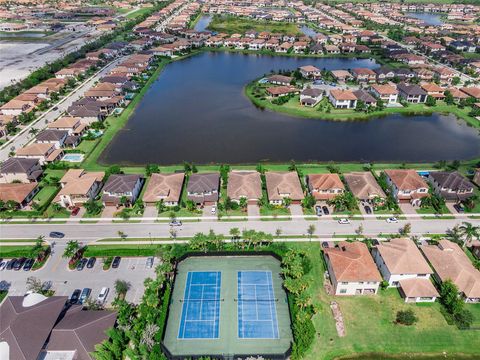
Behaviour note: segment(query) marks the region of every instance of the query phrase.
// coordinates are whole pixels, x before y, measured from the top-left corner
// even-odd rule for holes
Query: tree
[[[5,210],[11,211],[15,210],[19,207],[19,203],[13,200],[9,200],[4,203],[5,205],[3,206],[7,209]]]
[[[205,253],[207,253],[209,245],[209,240],[207,236],[205,234],[201,233],[196,233],[193,238],[189,241],[189,247],[193,250],[199,250]]]
[[[122,300],[125,298],[126,293],[130,290],[131,286],[132,285],[128,282],[124,280],[120,280],[118,278],[115,282],[114,287],[118,298]]]
[[[402,310],[397,312],[396,317],[396,323],[399,324],[410,326],[417,322],[418,318],[416,317],[414,312],[410,309],[406,310]]]
[[[377,101],[377,105],[376,106],[379,111],[380,111],[384,110],[385,106],[385,104],[383,100],[382,99],[378,99]]]
[[[445,98],[444,100],[447,105],[453,105],[455,101],[453,96],[451,92],[448,90],[444,92]]]
[[[161,200],[156,202],[156,206],[158,213],[164,213],[162,212],[166,211],[166,204],[165,206],[164,201],[162,198]]]
[[[84,208],[86,209],[86,213],[90,215],[96,215],[100,213],[103,208],[103,205],[102,205],[97,202],[93,200],[90,200],[84,203]]]
[[[246,209],[248,205],[248,202],[246,198],[245,197],[241,197],[239,201],[239,205],[241,209]]]
[[[307,229],[307,233],[309,236],[310,242],[312,238],[312,237],[316,230],[316,229],[315,225],[311,224],[310,224]]]
[[[283,200],[283,204],[285,208],[288,208],[291,204],[292,202],[291,198],[287,197],[284,197]]]
[[[441,287],[440,296],[440,301],[447,311],[448,313],[452,314],[456,314],[462,309],[464,304],[462,300],[459,296],[458,289],[456,285],[450,280],[447,280],[442,283]]]
[[[37,259],[44,250],[43,247],[43,236],[41,236],[37,238],[35,244],[31,249],[29,257],[33,259]]]
[[[316,201],[313,195],[309,194],[307,195],[306,195],[302,201],[302,207],[306,209],[310,209],[315,205]]]
[[[427,97],[426,104],[427,106],[432,107],[436,105],[436,99],[433,97],[429,95]]]
[[[404,236],[408,236],[409,233],[410,235],[411,229],[411,223],[406,223],[399,231],[400,235]]]
[[[303,292],[301,293],[295,297],[295,305],[302,309],[302,310],[308,307],[312,304],[312,300],[310,296],[305,292]]]
[[[127,196],[121,196],[119,200],[119,204],[125,207],[129,204],[129,198],[128,200]]]
[[[147,164],[146,167],[145,172],[147,176],[151,176],[154,173],[160,173],[160,169],[158,165],[154,164]]]
[[[338,195],[334,198],[330,200],[326,201],[328,205],[334,206],[335,210],[339,212],[349,210],[347,211],[352,211],[356,209],[357,207],[357,201],[353,194],[349,191],[345,191],[344,193]]]
[[[72,240],[68,241],[63,253],[62,257],[65,258],[72,258],[77,252],[80,248],[79,242],[75,240]]]
[[[42,291],[42,284],[41,280],[33,276],[29,276],[26,281],[26,285],[27,291],[32,291],[36,293],[41,293]]]
[[[240,231],[239,228],[235,227],[229,230],[229,234],[231,235],[232,240],[236,240],[238,239],[240,235]]]
[[[463,244],[464,246],[469,244],[474,240],[478,240],[480,236],[480,228],[479,226],[475,226],[468,222],[463,222],[461,226],[459,226],[459,231],[461,236],[463,240]]]
[[[275,231],[275,234],[278,239],[280,237],[282,233],[282,229],[281,228],[277,228]]]
[[[360,100],[358,100],[356,106],[355,111],[360,112],[365,110],[366,109],[366,105],[364,101]]]

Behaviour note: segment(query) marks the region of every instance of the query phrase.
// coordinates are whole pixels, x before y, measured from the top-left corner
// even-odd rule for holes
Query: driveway
[[[70,216],[73,218],[82,218],[86,212],[86,208],[82,206],[80,206],[79,209],[80,209],[76,216]]]
[[[257,204],[247,205],[247,213],[249,217],[252,216],[260,216],[260,209],[258,205]]]
[[[207,218],[209,218],[218,216],[216,211],[213,215],[212,212],[212,207],[214,206],[209,205],[205,205],[203,209],[202,210],[202,218],[206,218],[206,219],[203,220],[209,221],[212,220]]]
[[[144,210],[143,217],[144,218],[150,218],[157,217],[158,215],[158,211],[156,207],[151,205],[150,206],[146,206]]]
[[[455,215],[455,214],[459,214],[459,213],[454,207],[455,203],[451,202],[446,202],[446,204],[445,204],[447,208],[451,213]]]
[[[399,206],[401,210],[404,214],[415,214],[417,213],[415,207],[414,207],[409,203],[399,203]]]
[[[102,212],[101,217],[104,218],[113,218],[115,213],[119,210],[114,206],[105,206]]]
[[[359,209],[361,213],[362,214],[366,215],[370,215],[374,214],[374,212],[373,207],[369,204],[365,202],[360,202],[358,205]],[[372,213],[368,214],[367,213],[365,210],[365,206],[368,206],[370,208],[371,212]]]
[[[303,216],[303,209],[301,205],[297,204],[291,204],[289,207],[289,208],[291,215],[296,216]],[[297,218],[296,220],[301,220]]]

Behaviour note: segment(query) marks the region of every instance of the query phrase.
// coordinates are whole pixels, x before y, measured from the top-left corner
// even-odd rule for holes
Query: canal
[[[293,159],[300,161],[429,161],[471,158],[480,155],[480,143],[477,130],[469,127],[452,116],[435,114],[430,116],[412,116],[392,115],[367,121],[340,122],[298,118],[255,108],[244,94],[244,86],[254,79],[273,70],[294,69],[302,65],[311,64],[323,69],[350,69],[356,67],[377,68],[375,61],[366,59],[328,58],[302,58],[211,52],[207,52],[168,65],[146,93],[124,128],[117,134],[101,156],[99,161],[106,164],[142,165],[147,163],[176,164],[186,161],[192,161],[198,164],[215,163],[255,163],[262,160],[276,162],[284,162]]]

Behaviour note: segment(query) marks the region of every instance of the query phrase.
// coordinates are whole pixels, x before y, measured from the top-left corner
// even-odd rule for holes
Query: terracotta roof
[[[55,145],[48,143],[33,143],[17,150],[16,154],[18,155],[27,156],[43,156]]]
[[[329,258],[335,277],[338,282],[351,282],[372,281],[379,282],[383,280],[365,244],[361,242],[340,242],[337,247],[324,249],[325,255]]]
[[[349,72],[345,70],[332,70],[331,72],[334,77],[337,78],[351,78],[352,76],[353,75]]]
[[[338,174],[330,173],[324,174],[314,174],[308,175],[308,182],[310,191],[315,190],[320,191],[325,190],[340,189],[344,191],[345,187]]]
[[[23,202],[28,195],[39,185],[35,182],[32,183],[0,183],[0,200],[6,202],[12,200],[19,204]]]
[[[432,274],[433,272],[425,260],[420,251],[414,242],[407,238],[396,238],[381,243],[374,248],[378,251],[391,274]]]
[[[279,95],[291,93],[299,91],[295,88],[296,87],[286,85],[288,86],[275,86],[269,87],[266,89],[268,93],[269,93],[272,95]]]
[[[57,194],[56,199],[60,199],[60,195],[86,195],[87,193],[92,187],[96,182],[102,182],[105,172],[87,172],[82,169],[69,169],[65,174],[60,181],[63,185],[63,186],[59,193]]]
[[[143,196],[143,201],[151,203],[156,202],[162,200],[170,202],[179,202],[185,176],[184,173],[162,174],[153,173],[150,178],[146,187],[145,192]]]
[[[377,182],[374,176],[369,172],[352,172],[344,175],[345,180],[353,195],[360,199],[367,199],[375,197],[386,198],[385,193]]]
[[[350,90],[345,90],[335,89],[330,91],[330,94],[337,100],[343,101],[344,100],[357,100],[357,98],[354,93]]]
[[[289,197],[291,200],[300,200],[304,198],[304,196],[300,181],[296,172],[268,172],[265,174],[268,197],[269,200],[281,200],[285,197]]]
[[[385,85],[375,84],[370,87],[375,90],[378,94],[383,95],[391,95],[398,94],[398,90],[394,87],[390,85]]]
[[[402,290],[406,297],[410,298],[423,297],[438,297],[439,295],[438,291],[435,288],[430,279],[422,278],[413,278],[409,279],[404,279],[399,281],[400,286]]]
[[[398,189],[403,190],[415,190],[421,188],[430,188],[427,184],[418,174],[415,170],[407,169],[409,170],[399,169],[394,170],[385,170],[386,175],[388,176]]]
[[[311,65],[304,65],[306,66],[301,66],[299,69],[305,72],[318,72],[321,70],[316,67]]]
[[[262,195],[261,180],[259,172],[249,171],[232,171],[229,175],[228,183],[227,188],[227,196],[234,200],[239,200],[243,197],[249,200],[256,200],[260,199]]]
[[[476,99],[480,99],[480,88],[475,87],[471,87],[467,88],[468,87],[464,87],[460,89],[460,90],[469,96],[476,98]]]
[[[438,245],[426,245],[420,246],[420,248],[442,281],[451,280],[466,297],[476,298],[480,298],[480,273],[473,265],[470,260],[461,248],[456,244],[447,240],[440,240]]]

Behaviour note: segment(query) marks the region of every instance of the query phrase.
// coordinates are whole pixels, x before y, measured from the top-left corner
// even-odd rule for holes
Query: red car
[[[79,207],[74,207],[71,212],[71,215],[74,216],[75,216],[79,213],[80,209]]]

